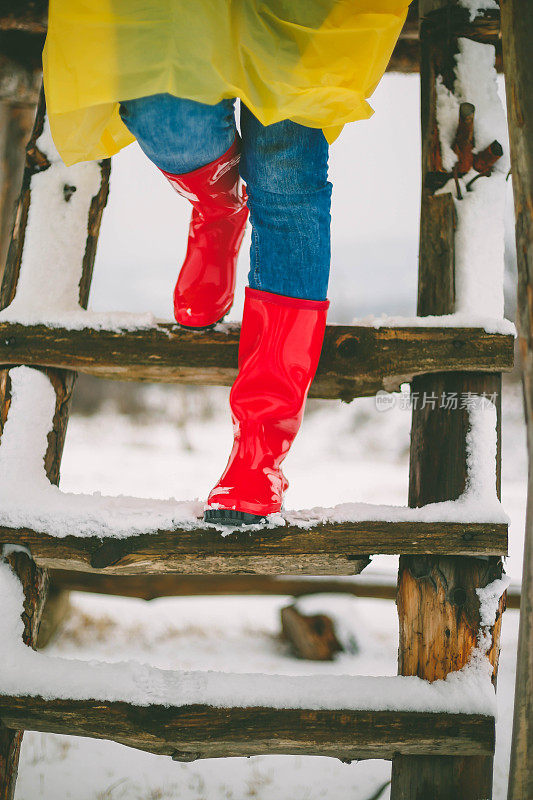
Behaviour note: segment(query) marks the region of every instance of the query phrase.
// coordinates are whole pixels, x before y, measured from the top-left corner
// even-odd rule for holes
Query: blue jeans
[[[303,126],[288,120],[264,127],[245,106],[241,104],[242,153],[240,171],[247,188],[252,230],[249,283],[252,288],[299,298],[322,300],[327,296],[330,262],[330,213],[331,185],[328,181],[328,145],[321,130]],[[224,100],[214,106],[162,94],[128,101],[121,104],[121,117],[147,156],[161,169],[174,174],[188,173],[217,159],[232,145],[236,134],[233,100]]]

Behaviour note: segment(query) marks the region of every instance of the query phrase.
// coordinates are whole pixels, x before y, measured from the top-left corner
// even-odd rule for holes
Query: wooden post
[[[25,33],[18,31],[6,32],[2,30],[0,34],[0,280],[5,265],[25,163],[25,146],[29,139],[33,128],[42,80],[41,53],[44,39],[42,34]]]
[[[3,272],[8,252],[11,232],[14,222],[16,206],[24,169],[24,149],[34,124],[36,105],[14,102],[7,100],[0,103],[0,276]]]
[[[70,604],[70,591],[59,589],[50,582],[46,600],[41,618],[37,641],[36,645],[37,649],[42,649],[51,641],[59,628],[68,617],[71,609]]]
[[[44,96],[42,92],[31,138],[27,148],[26,165],[23,177],[22,190],[15,214],[15,222],[0,294],[0,304],[3,308],[10,303],[15,295],[20,270],[31,196],[31,177],[38,171],[54,168],[37,148],[37,141],[43,130],[45,115]],[[45,468],[47,476],[52,483],[58,484],[60,466],[72,392],[75,380],[75,373],[47,368],[46,372],[56,391],[56,405],[52,429],[48,438],[48,447],[45,457]],[[12,565],[20,579],[25,593],[25,643],[36,646],[38,627],[47,592],[48,577],[46,572],[38,568],[30,558],[17,552],[11,557]],[[102,162],[100,191],[92,200],[87,211],[87,240],[80,281],[80,303],[85,307],[87,303],[100,223],[107,198],[110,166],[108,161]],[[0,800],[13,800],[22,733],[0,727]],[[0,434],[6,419],[10,403],[10,389],[9,370],[0,370]]]
[[[10,565],[24,587],[25,596],[23,618],[24,625],[23,640],[29,646],[36,648],[39,625],[47,593],[48,579],[48,574],[37,567],[33,561],[26,553],[14,551],[2,559]],[[13,800],[22,738],[22,732],[12,730],[3,726],[0,721],[0,800]]]
[[[529,475],[521,606],[513,730],[508,795],[509,800],[522,800],[527,797],[533,797],[533,471],[533,253],[533,93],[531,85],[531,54],[533,46],[533,5],[515,0],[501,0],[502,29],[514,199],[515,203],[518,274],[518,300],[517,319],[528,439]]]
[[[477,590],[502,576],[502,564],[499,558],[479,559],[463,557],[403,556],[400,560],[397,598],[400,630],[399,673],[433,681],[463,667],[468,661],[477,641],[480,620]],[[465,11],[447,0],[419,0],[420,11],[423,173],[420,246],[418,314],[423,315],[452,313],[455,309],[454,263],[455,259],[455,210],[452,195],[433,195],[438,182],[434,178],[443,172],[436,116],[436,80],[439,75],[448,89],[453,90],[458,25],[462,26],[461,35],[469,35]],[[495,394],[497,398],[498,442],[500,438],[501,375],[497,374],[450,373],[416,377],[411,386],[414,395],[439,398],[435,404],[419,402],[413,409],[411,440],[409,505],[416,506],[460,497],[466,486],[466,436],[469,421],[467,408],[440,407],[440,398],[455,393]],[[397,756],[393,761],[391,800],[486,800],[492,796],[492,757]],[[496,678],[499,644],[499,632],[504,602],[502,597],[489,655]],[[496,484],[499,493],[500,447],[498,443]],[[472,38],[479,38],[479,20],[472,24]]]

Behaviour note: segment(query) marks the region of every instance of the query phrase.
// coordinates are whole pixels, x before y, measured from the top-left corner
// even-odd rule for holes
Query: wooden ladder
[[[60,537],[43,515],[28,513],[0,526],[4,562],[16,573],[24,591],[24,643],[34,647],[51,568],[112,577],[170,574],[351,575],[365,563],[370,553],[399,554],[398,605],[400,629],[399,674],[436,682],[468,665],[482,642],[496,678],[503,595],[494,621],[482,628],[479,592],[502,577],[502,557],[507,554],[507,523],[501,520],[451,521],[431,515],[428,504],[455,500],[465,493],[469,478],[471,411],[468,403],[454,407],[438,402],[444,396],[493,398],[496,444],[495,493],[500,491],[501,373],[513,366],[513,334],[485,332],[484,328],[440,325],[432,324],[407,327],[328,326],[319,367],[310,396],[350,400],[409,382],[414,393],[437,400],[413,408],[410,466],[409,505],[397,521],[331,516],[317,521],[310,512],[287,513],[285,524],[225,535],[198,519],[153,526],[148,518],[165,521],[165,509],[156,502],[146,511],[147,528],[128,534],[112,525],[106,535],[83,532],[83,510],[62,512]],[[58,693],[28,690],[17,694],[5,690],[0,670],[0,800],[13,797],[22,731],[35,730],[105,738],[180,760],[276,753],[326,755],[347,760],[365,758],[393,759],[393,800],[485,800],[491,796],[495,725],[491,712],[402,708],[403,678],[390,678],[400,697],[397,708],[372,708],[332,701],[327,688],[316,703],[295,702],[293,707],[243,700],[232,707],[197,697],[195,702],[166,704],[163,697],[148,703],[79,695],[69,699]],[[85,327],[69,325],[68,316],[59,314],[53,325],[30,319],[0,321],[1,424],[14,442],[22,407],[33,425],[46,399],[52,395],[44,463],[48,482],[57,485],[71,398],[77,371],[108,378],[229,385],[236,375],[239,326],[224,325],[200,334],[166,323],[123,329],[94,326],[95,318],[87,312]],[[455,208],[452,194],[435,194],[436,182],[443,174],[436,115],[436,78],[454,93],[453,68],[458,36],[492,44],[499,36],[499,13],[488,12],[471,21],[467,10],[445,0],[420,0],[423,172],[418,315],[451,315],[455,310]],[[80,207],[84,209],[87,237],[79,246],[79,304],[86,309],[101,218],[108,194],[110,163],[102,162],[89,181],[83,167],[66,169],[46,144],[44,102],[42,97],[27,152],[26,167],[0,298],[4,310],[23,289],[24,270],[58,247],[57,234],[78,236]],[[284,691],[284,677],[257,676],[258,698]],[[45,232],[34,221],[45,216],[51,195],[63,211]],[[61,295],[67,279],[58,268],[51,276],[51,290]],[[345,678],[323,684],[343,695]],[[4,564],[0,584],[11,580]],[[120,519],[121,505],[117,499],[113,519]],[[22,482],[26,463],[16,464]],[[154,685],[161,671],[153,669]]]

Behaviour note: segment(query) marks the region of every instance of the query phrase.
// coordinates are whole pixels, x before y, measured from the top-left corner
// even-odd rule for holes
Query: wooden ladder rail
[[[509,775],[508,800],[518,800],[533,796],[533,314],[531,302],[533,291],[533,94],[531,86],[531,49],[533,45],[533,5],[515,0],[501,0],[503,50],[506,64],[505,73],[516,220],[517,265],[518,269],[518,309],[517,318],[528,438],[529,472],[527,510],[522,587],[522,598],[515,696],[513,734]]]
[[[44,95],[41,91],[31,138],[26,149],[26,160],[20,197],[17,206],[14,226],[0,293],[0,307],[5,308],[15,296],[22,256],[31,195],[31,180],[33,175],[51,167],[45,156],[38,150],[37,141],[43,130],[45,115]],[[58,369],[44,369],[56,391],[56,406],[52,433],[50,434],[45,460],[46,475],[52,483],[58,484],[60,466],[72,394],[77,373]],[[29,557],[22,553],[15,553],[7,558],[21,581],[25,596],[25,642],[32,647],[36,646],[39,620],[46,598],[48,582],[48,572],[39,568]],[[109,190],[110,160],[101,162],[101,180],[100,189],[87,210],[87,238],[81,273],[79,300],[82,307],[87,306],[100,224]],[[9,729],[0,723],[0,800],[13,800],[19,756],[23,732]],[[9,371],[3,368],[0,372],[0,433],[5,423],[10,401],[10,388]]]
[[[502,560],[497,556],[485,560],[460,556],[404,556],[400,557],[397,598],[400,632],[399,673],[433,681],[463,667],[468,661],[476,645],[480,626],[479,601],[475,590],[502,576]],[[422,167],[422,191],[419,264],[418,315],[454,313],[455,307],[455,209],[451,193],[434,196],[431,176],[442,170],[437,121],[436,79],[440,75],[448,89],[454,90],[454,62],[458,35],[479,39],[478,27],[465,25],[463,9],[453,0],[420,0]],[[413,409],[410,459],[409,504],[413,506],[456,498],[465,490],[467,421],[466,411],[427,406]],[[393,761],[391,800],[452,800],[486,800],[492,796],[493,756],[473,756],[444,758],[437,756],[398,756]],[[414,377],[412,391],[439,397],[450,392],[497,393],[498,442],[497,453],[497,491],[500,492],[501,450],[501,374],[458,373]],[[501,619],[505,601],[502,596],[489,655],[495,680],[497,673]]]

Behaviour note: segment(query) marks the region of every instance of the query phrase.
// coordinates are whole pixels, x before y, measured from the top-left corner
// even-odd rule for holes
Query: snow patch
[[[495,624],[498,610],[499,601],[503,594],[511,584],[511,580],[508,576],[504,575],[501,579],[497,579],[485,587],[476,589],[480,602],[480,609],[481,625],[484,627],[491,627]]]
[[[352,324],[356,326],[368,326],[376,328],[389,327],[403,327],[407,328],[414,327],[477,328],[483,328],[486,333],[511,335],[516,336],[516,327],[511,321],[502,317],[494,317],[470,313],[458,312],[453,314],[441,315],[416,316],[412,317],[382,315],[376,316],[370,315],[360,319],[353,319]],[[451,192],[451,181],[449,190]]]
[[[457,156],[452,148],[454,142],[459,116],[459,110],[460,102],[457,96],[448,89],[444,84],[441,76],[439,75],[436,81],[436,91],[437,97],[436,112],[436,116],[439,132],[441,151],[441,156],[444,169],[448,172],[451,172],[457,161]]]
[[[497,0],[460,0],[460,4],[469,11],[470,17],[470,21],[473,21],[482,11],[494,9],[500,9]]]
[[[475,589],[480,601],[480,628],[476,651],[482,655],[486,654],[492,645],[492,630],[497,618],[499,602],[502,596],[511,584],[511,580],[507,575],[503,575],[503,577],[492,582],[485,587]]]
[[[157,320],[151,312],[140,313],[115,311],[105,312],[98,312],[88,311],[80,307],[73,310],[66,310],[57,312],[49,308],[22,310],[12,304],[0,313],[0,323],[6,322],[28,326],[44,325],[50,328],[61,328],[69,330],[79,330],[88,329],[118,332],[154,328],[157,324]]]
[[[85,162],[69,167],[64,166],[52,140],[47,118],[36,146],[48,159],[51,166],[31,177],[31,198],[25,235],[20,271],[15,297],[9,306],[0,312],[0,322],[12,322],[28,325],[44,324],[50,327],[77,329],[89,328],[115,330],[131,330],[153,326],[156,320],[151,313],[139,314],[120,312],[89,312],[79,305],[79,288],[86,245],[89,208],[101,185],[101,172],[98,162]]]
[[[50,308],[59,313],[79,309],[79,287],[87,236],[88,212],[92,199],[100,190],[101,174],[98,162],[87,162],[67,168],[62,162],[53,143],[47,119],[42,134],[37,141],[37,146],[49,160],[51,166],[31,177],[31,197],[19,278],[15,297],[9,308],[9,315],[5,311],[0,314],[1,319],[50,314]]]
[[[505,152],[496,164],[490,177],[480,177],[467,191],[466,184],[478,174],[473,170],[460,181],[462,198],[457,197],[455,182],[451,179],[438,193],[452,192],[457,214],[455,245],[456,314],[466,317],[485,316],[503,319],[503,309],[505,183],[509,165],[506,118],[504,110],[498,94],[494,47],[461,37],[458,41],[459,52],[456,58],[454,90],[452,94],[437,78],[437,116],[443,165],[450,172],[458,159],[452,149],[458,122],[460,102],[469,102],[475,105],[474,135],[476,152],[482,151],[495,140],[499,141]],[[480,7],[479,3],[470,2],[471,13]]]

